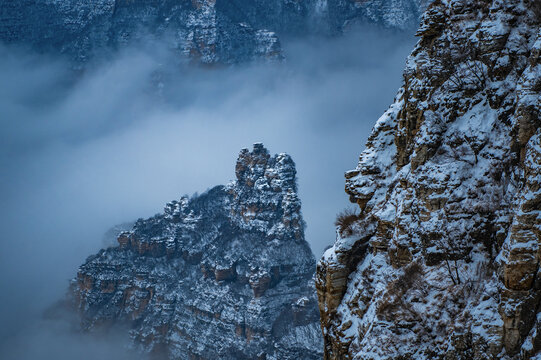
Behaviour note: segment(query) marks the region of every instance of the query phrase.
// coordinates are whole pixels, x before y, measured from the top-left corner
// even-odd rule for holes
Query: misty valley
[[[539,0],[170,0],[164,1],[0,0],[0,179],[2,247],[0,254],[0,359],[90,359],[207,360],[214,359],[393,360],[416,359],[467,360],[541,360],[541,10]]]

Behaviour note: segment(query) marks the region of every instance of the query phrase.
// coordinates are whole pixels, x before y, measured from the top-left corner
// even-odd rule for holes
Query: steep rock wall
[[[541,6],[538,1],[516,0],[436,0],[426,11],[417,34],[420,40],[407,61],[403,85],[390,108],[377,122],[355,169],[346,173],[346,191],[359,207],[359,213],[338,231],[337,241],[318,264],[317,283],[326,359],[529,359],[541,354],[541,282],[539,266],[541,255],[541,155],[540,151],[541,121]]]

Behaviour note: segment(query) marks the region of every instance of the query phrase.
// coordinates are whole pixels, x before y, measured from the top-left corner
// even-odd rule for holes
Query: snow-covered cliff
[[[173,359],[318,359],[322,357],[322,342],[314,283],[315,259],[304,237],[304,225],[297,190],[295,164],[287,154],[272,155],[260,144],[255,144],[252,151],[241,150],[236,166],[237,180],[225,186],[217,186],[200,195],[167,203],[164,213],[145,220],[138,220],[131,231],[119,234],[118,246],[105,249],[90,257],[80,268],[71,286],[73,301],[81,316],[83,329],[91,330],[127,323],[133,343],[143,351]]]
[[[258,59],[279,60],[282,55],[279,41],[275,33],[259,28],[255,28],[243,21],[235,21],[226,15],[217,4],[215,0],[189,0],[167,1],[140,0],[136,1],[102,0],[93,1],[79,0],[23,0],[19,1],[3,0],[0,3],[0,40],[7,43],[27,44],[42,51],[65,53],[77,63],[83,63],[95,56],[110,52],[143,39],[159,39],[166,42],[170,48],[179,53],[179,58],[189,59],[204,64],[223,63],[227,64]]]
[[[541,358],[541,117],[541,3],[535,0],[436,0],[424,14],[418,33],[420,40],[407,61],[403,85],[389,109],[376,123],[355,170],[346,173],[346,191],[359,208],[358,213],[341,216],[336,244],[325,253],[318,265],[317,285],[327,359],[520,359]]]
[[[342,32],[351,22],[376,23],[386,27],[404,29],[417,26],[421,10],[430,0],[377,0],[363,1],[341,0],[307,0],[303,1],[281,0],[172,0],[165,1],[147,0],[128,1],[122,0],[17,0],[0,0],[0,41],[11,44],[25,44],[42,51],[65,54],[77,63],[84,63],[93,57],[110,53],[129,44],[145,39],[166,41],[169,48],[177,52],[180,59],[186,59],[205,64],[229,64],[256,60],[279,61],[283,56],[277,34],[287,36],[295,36],[318,33],[335,34]]]

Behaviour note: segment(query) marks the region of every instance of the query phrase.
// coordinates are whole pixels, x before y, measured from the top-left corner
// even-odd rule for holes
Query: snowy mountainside
[[[304,237],[304,223],[297,191],[295,163],[287,154],[272,155],[260,144],[255,144],[252,151],[245,149],[240,152],[235,171],[237,180],[225,186],[217,186],[198,196],[181,198],[166,205],[163,213],[145,220],[139,219],[130,231],[121,233],[118,238],[118,246],[107,248],[90,257],[79,269],[70,291],[74,306],[80,314],[83,329],[92,331],[117,324],[127,324],[134,346],[143,352],[171,359],[320,359],[322,355],[322,342],[314,283],[315,259]]]
[[[25,0],[19,1],[1,0],[0,5],[0,40],[6,43],[26,44],[43,51],[64,53],[77,63],[84,63],[96,56],[100,56],[145,39],[166,41],[167,45],[178,54],[179,60],[190,59],[195,62],[205,64],[223,63],[227,64],[253,60],[257,58],[272,61],[281,60],[281,48],[277,37],[273,32],[258,28],[254,28],[245,22],[234,22],[216,7],[216,0],[181,0],[155,1],[151,0],[135,1],[101,0],[89,2],[82,0],[59,1],[55,0]]]
[[[93,1],[75,0],[60,1],[56,0],[0,0],[0,41],[9,44],[21,44],[30,46],[41,51],[65,54],[78,64],[83,64],[95,57],[99,57],[145,39],[166,41],[168,47],[178,55],[179,61],[189,60],[202,64],[231,64],[256,60],[279,61],[284,57],[278,36],[298,36],[310,34],[339,34],[351,23],[374,23],[386,27],[402,30],[417,27],[421,11],[429,0],[378,0],[362,1],[340,0],[312,0],[302,1],[280,0],[171,0],[165,1],[143,0],[134,1],[104,0]]]
[[[346,191],[359,208],[358,213],[341,218],[337,240],[318,263],[317,285],[327,359],[528,359],[541,357],[541,154],[541,7],[538,2],[526,0],[437,0],[424,13],[417,35],[421,38],[407,61],[403,85],[389,109],[376,123],[355,169],[346,173]]]

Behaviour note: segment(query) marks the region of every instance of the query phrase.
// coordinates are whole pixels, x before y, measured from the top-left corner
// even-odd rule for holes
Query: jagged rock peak
[[[360,211],[342,218],[335,244],[318,263],[317,286],[324,335],[326,359],[539,359],[541,354],[541,148],[541,6],[538,0],[435,0],[425,13],[417,35],[421,38],[407,61],[403,85],[391,106],[376,123],[355,169],[346,173],[346,191]]]
[[[244,185],[251,187],[264,184],[275,191],[290,190],[296,193],[296,171],[294,162],[289,155],[282,153],[271,157],[267,149],[260,143],[255,143],[252,152],[245,148],[240,151],[235,170],[238,183]]]
[[[255,144],[253,151],[241,150],[236,166],[237,180],[225,186],[217,186],[198,196],[182,198],[168,203],[163,213],[135,223],[132,230],[121,233],[118,239],[119,246],[106,249],[90,257],[80,268],[71,286],[74,304],[81,314],[83,328],[89,330],[118,323],[128,323],[133,344],[142,350],[171,359],[195,358],[200,359],[319,359],[322,355],[322,344],[313,278],[315,267],[315,259],[305,239],[300,203],[296,193],[295,166],[291,158],[285,154],[271,156],[262,144]]]

